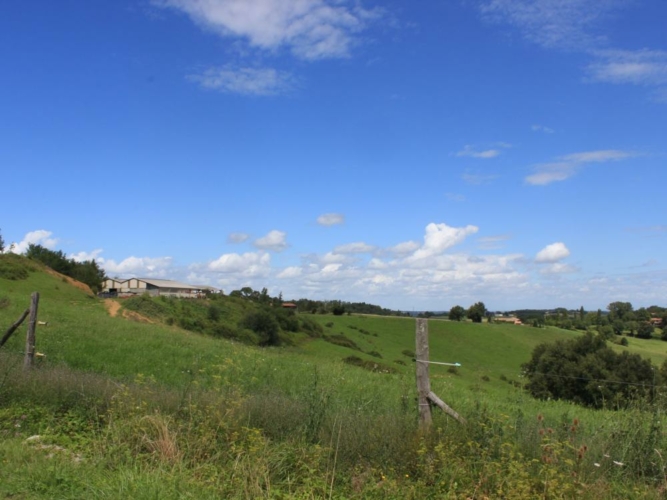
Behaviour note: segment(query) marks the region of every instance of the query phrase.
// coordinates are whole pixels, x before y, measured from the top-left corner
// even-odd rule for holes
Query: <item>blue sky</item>
[[[456,0],[423,2],[352,0],[77,0],[59,1],[7,2],[0,10],[0,163],[2,167],[0,231],[19,253],[31,242],[62,250],[77,259],[96,258],[111,276],[159,277],[218,286],[228,291],[245,286],[266,287],[275,295],[370,302],[393,308],[439,310],[483,300],[490,309],[570,307],[603,308],[611,301],[626,300],[638,306],[667,305],[667,213],[665,206],[667,135],[667,4],[662,0]]]

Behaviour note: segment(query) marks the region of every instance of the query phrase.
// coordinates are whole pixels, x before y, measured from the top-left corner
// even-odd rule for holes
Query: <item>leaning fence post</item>
[[[39,298],[39,292],[34,292],[31,297],[31,301],[28,326],[24,362],[24,369],[31,369],[34,363],[35,343],[35,331],[37,322],[37,318]]]
[[[428,363],[424,362],[429,360],[428,327],[428,319],[418,318],[416,321],[416,349],[415,353],[416,357],[416,380],[418,393],[419,415],[420,428],[427,431],[432,422],[431,410],[428,396],[430,392],[429,369]]]

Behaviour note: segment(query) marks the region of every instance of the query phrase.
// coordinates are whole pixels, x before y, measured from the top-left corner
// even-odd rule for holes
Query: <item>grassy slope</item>
[[[360,432],[372,432],[374,423],[394,415],[411,415],[414,398],[414,363],[401,352],[414,349],[414,320],[406,318],[386,318],[370,316],[314,316],[322,325],[332,322],[333,326],[326,328],[328,334],[343,333],[357,343],[364,352],[377,351],[383,356],[381,361],[398,369],[397,375],[377,374],[343,364],[341,358],[354,354],[375,362],[376,357],[320,340],[311,340],[293,348],[259,349],[190,333],[174,327],[139,323],[109,316],[102,302],[69,285],[59,278],[42,272],[32,272],[27,280],[18,281],[0,280],[0,298],[9,297],[9,305],[0,310],[0,331],[12,323],[27,305],[31,291],[39,291],[41,295],[39,319],[50,324],[38,329],[37,350],[46,353],[45,367],[63,363],[80,370],[104,373],[120,379],[150,378],[172,387],[186,387],[195,384],[202,387],[232,386],[256,401],[246,408],[248,422],[261,426],[269,436],[281,436],[281,421],[308,416],[289,417],[295,407],[285,404],[285,415],[275,418],[283,397],[308,405],[314,397],[326,403],[327,424],[335,429],[336,422],[366,414],[370,428],[356,423]],[[556,422],[579,417],[594,435],[597,428],[610,428],[617,419],[617,414],[584,410],[565,403],[535,401],[499,377],[518,380],[520,364],[527,360],[533,347],[541,342],[558,338],[570,338],[577,333],[555,329],[537,329],[507,325],[479,325],[432,320],[430,326],[431,360],[459,362],[463,365],[456,374],[449,373],[446,367],[431,366],[432,388],[465,416],[474,416],[480,401],[498,413],[535,416],[544,413],[547,422]],[[665,359],[665,346],[662,342],[631,339],[628,350],[650,356],[656,364]],[[363,454],[354,444],[363,438],[351,428],[340,440],[340,458],[353,460]],[[2,350],[14,353],[23,351],[24,331],[22,327]],[[9,443],[3,452],[7,457],[17,453],[16,444]],[[262,421],[262,413],[266,410],[273,420]],[[444,416],[436,415],[436,422],[447,423]],[[371,451],[378,453],[398,453],[388,449]]]

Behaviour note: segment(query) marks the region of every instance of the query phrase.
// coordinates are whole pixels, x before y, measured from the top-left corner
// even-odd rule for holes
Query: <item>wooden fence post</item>
[[[432,423],[431,404],[437,406],[461,424],[465,424],[465,419],[449,406],[433,392],[430,390],[429,369],[429,362],[428,323],[427,319],[418,318],[416,321],[416,346],[415,357],[417,386],[420,422],[420,429],[427,432]],[[449,364],[445,363],[436,362],[436,364]]]
[[[24,369],[31,369],[34,363],[35,343],[35,331],[37,322],[37,318],[39,298],[39,292],[34,292],[31,297],[31,301],[28,326],[24,362]]]
[[[420,428],[425,431],[428,430],[432,422],[432,418],[430,405],[428,397],[430,392],[429,367],[427,362],[422,361],[429,361],[428,324],[428,320],[423,318],[416,319],[416,349],[415,353],[416,357],[415,361],[416,367],[416,378],[418,394],[419,416]]]

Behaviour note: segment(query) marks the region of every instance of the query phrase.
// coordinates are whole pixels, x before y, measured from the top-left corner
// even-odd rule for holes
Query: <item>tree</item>
[[[633,305],[629,302],[623,302],[617,301],[609,304],[607,308],[609,311],[609,316],[612,321],[616,320],[627,321],[634,319],[633,312]]]
[[[467,313],[467,317],[476,323],[481,323],[487,312],[486,308],[483,302],[477,302],[468,309]]]
[[[638,338],[647,339],[652,338],[654,332],[654,328],[653,324],[649,321],[643,322],[639,324],[636,335]]]
[[[450,309],[448,316],[450,320],[456,321],[460,321],[464,318],[465,314],[465,310],[462,306],[456,305]]]
[[[1,233],[0,236],[0,253],[4,253],[5,245],[4,238],[3,240]]]
[[[630,354],[626,351],[619,354],[609,347],[601,335],[595,336],[587,332],[582,336],[571,340],[540,344],[535,348],[530,361],[521,366],[528,380],[526,387],[533,396],[540,399],[563,399],[587,406],[599,408],[607,404],[622,406],[627,404],[637,395],[651,397],[654,382],[653,367],[649,359],[642,359],[638,354]]]
[[[280,344],[279,331],[279,324],[275,317],[267,310],[261,310],[248,313],[241,322],[240,326],[251,330],[260,336],[260,345],[267,346],[276,346]]]

